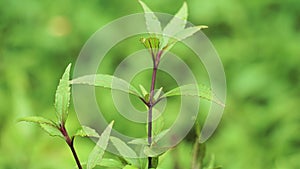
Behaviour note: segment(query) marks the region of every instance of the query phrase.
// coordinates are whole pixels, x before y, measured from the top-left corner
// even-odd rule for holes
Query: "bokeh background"
[[[219,54],[225,68],[228,92],[225,112],[219,127],[213,137],[208,140],[206,162],[213,154],[217,164],[222,166],[226,169],[264,169],[268,168],[281,169],[300,169],[300,116],[299,112],[300,92],[300,51],[299,47],[300,39],[300,2],[296,0],[255,0],[251,1],[221,0],[187,0],[189,8],[189,20],[196,25],[204,24],[210,26],[204,32],[212,42]],[[68,63],[74,63],[83,45],[94,32],[106,24],[122,16],[142,11],[137,1],[129,0],[98,0],[90,1],[68,0],[63,1],[53,0],[40,1],[36,0],[0,0],[0,169],[41,169],[74,168],[75,164],[70,152],[62,139],[50,137],[40,129],[32,125],[24,123],[17,123],[17,119],[24,116],[37,115],[51,118],[55,118],[53,105],[55,90],[63,71]],[[174,168],[175,164],[182,168],[189,168],[189,159],[193,143],[190,139],[186,139],[163,160],[163,168]],[[171,0],[157,1],[144,0],[154,11],[174,14],[182,4],[182,0],[175,1]],[[108,66],[103,68],[102,72],[111,72],[127,51],[144,48],[138,42],[132,41],[133,45],[109,54],[112,56],[107,59]],[[84,162],[94,144],[87,139],[79,138],[75,143],[81,158]],[[70,132],[74,132],[80,126],[71,105],[70,118],[67,125]],[[187,59],[193,68],[199,66],[191,60]],[[116,127],[122,129],[122,123],[116,123]],[[109,100],[104,107],[109,110]]]

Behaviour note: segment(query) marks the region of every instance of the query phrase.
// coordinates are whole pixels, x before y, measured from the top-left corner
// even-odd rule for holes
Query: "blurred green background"
[[[216,133],[207,141],[207,161],[213,153],[216,158],[216,163],[227,169],[300,169],[300,113],[298,108],[300,100],[300,12],[300,0],[255,0],[251,1],[221,0],[187,0],[189,8],[189,20],[196,25],[204,24],[210,26],[204,32],[216,48],[224,65],[227,79],[228,90],[226,107],[222,121]],[[7,169],[41,169],[74,168],[75,163],[68,148],[63,141],[57,138],[51,138],[40,129],[29,124],[15,122],[18,118],[31,115],[39,115],[51,118],[55,118],[53,105],[55,89],[64,69],[70,62],[74,63],[82,47],[88,38],[98,29],[113,20],[126,15],[142,11],[137,1],[129,0],[98,0],[90,1],[68,0],[63,1],[53,0],[40,1],[36,0],[0,0],[0,168]],[[163,168],[173,168],[177,162],[180,168],[188,168],[192,145],[191,141],[185,140],[164,159]],[[144,1],[155,11],[173,14],[179,9],[183,1],[165,0]],[[87,139],[77,139],[76,144],[81,160],[85,161],[94,144]],[[72,109],[68,125],[71,134],[80,126]],[[117,63],[121,51],[106,62]],[[105,69],[109,72],[113,70],[114,65],[110,65]],[[143,48],[138,42],[132,46],[139,45],[140,50]],[[127,46],[128,50],[132,50],[131,46]],[[199,65],[190,65],[196,67]]]

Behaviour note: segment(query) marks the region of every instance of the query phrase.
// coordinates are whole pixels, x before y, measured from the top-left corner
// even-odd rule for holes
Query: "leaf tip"
[[[199,25],[201,26],[197,26],[200,30],[203,29],[207,29],[209,27],[205,25]]]

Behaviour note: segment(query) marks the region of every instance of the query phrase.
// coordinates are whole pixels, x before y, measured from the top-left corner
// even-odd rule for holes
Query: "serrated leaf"
[[[64,138],[64,137],[61,133],[58,126],[55,123],[48,119],[41,117],[36,116],[33,116],[29,117],[25,117],[18,120],[19,121],[29,122],[36,123],[46,132],[51,136],[58,136],[62,138]]]
[[[133,166],[138,166],[139,163],[137,159],[136,160],[137,156],[134,150],[133,150],[124,142],[118,138],[114,137],[110,137],[110,139],[113,144],[122,157],[130,164],[135,165]]]
[[[205,28],[209,28],[207,26],[203,25],[201,26],[196,26],[187,28],[179,32],[174,36],[177,41],[180,41],[187,38],[191,36],[200,30]]]
[[[81,126],[81,129],[78,130],[74,135],[74,136],[87,137],[95,137],[99,138],[100,137],[98,133],[93,129],[89,127],[85,126]]]
[[[64,139],[64,137],[60,131],[56,126],[47,124],[40,124],[41,128],[45,131],[51,136],[58,136]]]
[[[92,151],[89,155],[87,163],[87,169],[91,169],[95,167],[97,163],[101,162],[102,159],[104,154],[105,150],[107,147],[109,140],[110,135],[114,121],[112,121],[106,128],[101,135],[96,145]]]
[[[124,80],[120,78],[111,75],[101,74],[97,74],[95,75],[87,75],[79,77],[75,79],[71,80],[71,84],[78,84],[96,86],[106,88],[114,90],[117,90],[134,95],[138,97],[142,97],[142,96],[137,89],[130,84]]]
[[[70,72],[71,64],[69,64],[66,69],[60,81],[56,91],[55,98],[55,103],[56,115],[60,124],[62,123],[64,124],[67,118],[68,114],[68,110],[70,99],[70,85],[69,81],[70,77]]]
[[[186,2],[184,2],[182,6],[179,10],[171,20],[166,26],[163,31],[164,33],[165,34],[170,35],[174,35],[179,32],[183,30],[185,28],[187,20],[188,14],[188,10]]]
[[[127,165],[122,169],[140,169],[134,166],[128,165]]]
[[[169,42],[169,38],[174,36],[176,34],[184,29],[186,25],[188,15],[188,11],[186,2],[185,1],[180,9],[171,20],[164,29],[163,32],[163,38],[162,42],[161,49],[165,47],[168,43]]]
[[[162,32],[161,24],[157,17],[152,11],[146,4],[139,0],[139,2],[141,5],[143,9],[145,14],[145,18],[147,29],[149,33],[161,34]]]
[[[171,40],[173,41],[169,40],[170,41],[168,45],[165,49],[165,51],[167,51],[173,47],[176,42],[181,41],[191,36],[200,30],[205,28],[209,28],[208,27],[203,25],[204,26],[198,26],[190,27],[180,31],[181,32],[176,33],[174,37],[170,39],[173,39]]]
[[[225,107],[224,103],[221,102],[215,95],[211,90],[211,89],[204,85],[198,85],[198,86],[193,84],[189,84],[187,85],[180,86],[176,88],[175,88],[168,92],[163,95],[162,97],[180,96],[196,96],[207,100],[210,101],[214,102],[224,107]]]
[[[105,167],[112,168],[123,168],[124,166],[120,161],[113,159],[103,158],[103,159],[95,165]]]

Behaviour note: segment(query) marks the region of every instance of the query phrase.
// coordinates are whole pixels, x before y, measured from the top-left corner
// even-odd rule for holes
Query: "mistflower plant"
[[[187,10],[187,4],[184,2],[181,8],[165,27],[162,29],[161,24],[157,17],[144,2],[139,1],[144,11],[148,33],[147,37],[140,38],[140,43],[148,50],[153,63],[151,80],[149,80],[150,85],[150,89],[146,90],[141,84],[138,89],[124,80],[114,76],[105,74],[87,75],[74,79],[70,79],[70,74],[71,64],[68,65],[60,81],[56,91],[54,105],[57,118],[55,121],[41,117],[26,117],[19,120],[36,123],[51,136],[56,136],[64,139],[71,151],[75,160],[78,169],[86,168],[91,169],[97,166],[110,168],[127,169],[153,169],[160,168],[159,157],[170,149],[165,149],[159,153],[155,152],[159,147],[155,144],[168,132],[168,128],[154,133],[153,116],[155,105],[165,98],[175,96],[197,96],[224,106],[224,104],[215,98],[213,93],[209,88],[202,85],[196,86],[197,90],[191,91],[185,89],[190,89],[196,85],[184,85],[163,93],[162,87],[156,90],[157,73],[161,59],[173,46],[175,43],[191,36],[198,31],[208,26],[202,26],[186,27],[187,19],[188,15]],[[79,130],[73,135],[69,135],[65,126],[68,118],[68,111],[70,99],[70,89],[72,85],[88,85],[98,87],[108,88],[112,90],[118,90],[135,96],[141,100],[147,108],[147,139],[140,139],[132,140],[127,143],[120,139],[111,135],[114,121],[112,121],[100,135],[93,129],[86,126],[81,126]],[[74,146],[74,139],[77,137],[94,137],[98,140],[94,148],[91,152],[86,162],[81,163]],[[193,157],[190,168],[195,169],[215,169],[213,159],[206,168],[202,165],[205,154],[205,146],[199,143],[198,137],[195,142],[193,153]],[[116,156],[119,158],[105,158],[104,155],[108,144],[112,144],[121,156]],[[142,145],[144,148],[143,154],[148,158],[130,158],[137,157],[137,153],[127,144],[135,144]],[[198,125],[197,136],[199,137],[200,133],[200,128]],[[119,85],[112,85],[113,82]]]

